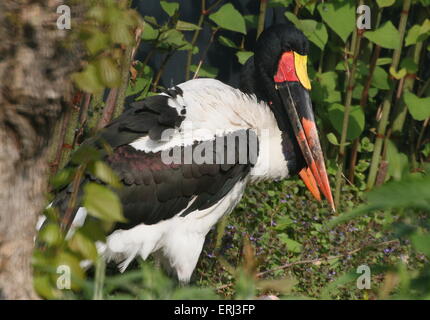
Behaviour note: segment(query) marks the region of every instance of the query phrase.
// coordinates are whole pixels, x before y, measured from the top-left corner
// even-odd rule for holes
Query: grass
[[[293,286],[288,287],[286,292],[281,292],[277,283],[272,281],[273,288],[267,287],[257,291],[257,295],[267,293],[320,298],[324,297],[348,299],[376,298],[376,292],[356,289],[355,281],[360,274],[356,273],[357,266],[365,264],[378,271],[377,266],[388,265],[396,265],[402,257],[410,255],[408,244],[400,244],[386,227],[395,221],[395,217],[387,219],[377,213],[374,217],[365,216],[329,230],[325,228],[326,224],[334,215],[326,206],[313,200],[297,180],[268,183],[261,183],[248,189],[241,203],[226,220],[224,230],[213,230],[209,235],[195,274],[198,287],[208,287],[217,288],[217,293],[226,299],[236,296],[234,282],[244,263],[244,247],[249,243],[255,255],[253,259],[255,264],[253,276],[260,281],[276,279],[280,281],[287,279],[294,282]],[[356,206],[361,202],[360,193],[345,185],[342,191],[342,203],[346,203],[346,207],[340,207],[341,213]],[[345,274],[355,274],[348,283],[332,288],[329,293],[323,292],[325,288]],[[382,276],[375,276],[374,289],[383,282]],[[217,247],[219,232],[223,232],[222,240]]]

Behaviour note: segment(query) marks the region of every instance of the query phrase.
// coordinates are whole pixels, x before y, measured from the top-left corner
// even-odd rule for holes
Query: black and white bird
[[[163,93],[134,103],[120,116],[103,129],[89,143],[96,146],[107,143],[113,151],[104,158],[124,184],[117,192],[122,202],[124,216],[128,223],[117,224],[115,231],[108,236],[105,244],[100,246],[106,258],[119,262],[123,271],[133,259],[139,256],[145,260],[153,252],[163,263],[182,282],[188,283],[198,261],[207,233],[224,216],[230,213],[240,200],[248,183],[263,180],[279,180],[299,174],[314,196],[320,200],[319,190],[324,194],[334,211],[334,206],[309,96],[310,84],[307,73],[308,42],[303,33],[290,24],[272,26],[262,33],[257,42],[254,57],[247,62],[242,73],[240,90],[213,79],[196,79],[179,84]],[[52,204],[62,210],[66,207],[70,188],[64,188]],[[86,208],[80,207],[77,211],[75,219],[81,219],[86,216]]]

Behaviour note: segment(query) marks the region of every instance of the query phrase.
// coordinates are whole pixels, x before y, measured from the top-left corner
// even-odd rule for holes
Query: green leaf
[[[327,25],[345,42],[349,36],[353,31],[355,27],[355,7],[349,2],[333,3],[329,2],[322,4],[318,5],[318,10],[322,18]]]
[[[322,50],[325,46],[327,42],[328,38],[328,33],[326,28],[324,24],[315,22],[316,21],[310,20],[301,20],[300,25],[303,31],[310,41],[313,43]]]
[[[382,68],[378,66],[376,66],[374,72],[371,83],[372,86],[379,89],[384,90],[389,90],[390,88],[390,83],[388,79],[388,75],[386,71]]]
[[[410,28],[405,39],[405,46],[408,46],[423,41],[429,36],[430,32],[430,20],[426,19],[423,23],[422,25],[415,25]]]
[[[109,46],[109,35],[98,30],[92,33],[90,37],[85,42],[85,44],[89,52],[93,55],[106,48]]]
[[[311,92],[312,97],[315,97],[319,101],[329,103],[339,102],[341,98],[340,92],[336,90],[336,86],[338,77],[336,72],[331,71],[323,73],[317,73],[313,79],[318,81],[312,81],[313,90]]]
[[[67,267],[70,269],[71,283],[71,289],[79,289],[83,280],[84,280],[85,274],[80,265],[79,259],[75,256],[67,252],[63,251],[56,256],[54,264],[55,268],[58,269],[58,267]],[[51,276],[55,284],[60,274],[55,273]]]
[[[117,221],[124,222],[126,221],[122,214],[122,208],[121,203],[116,193],[115,193],[106,187],[95,183],[87,183],[84,187],[84,196],[83,205],[87,210],[90,215],[97,217],[106,221],[113,222]]]
[[[55,246],[61,244],[61,243],[63,239],[62,233],[58,225],[53,223],[49,223],[40,230],[38,237],[41,240],[51,246]]]
[[[391,76],[398,80],[406,76],[407,72],[407,70],[403,68],[397,71],[395,70],[393,66],[391,66],[389,70]]]
[[[184,39],[184,35],[179,31],[174,29],[172,29],[165,32],[160,36],[160,40],[162,41],[161,45],[163,46],[167,46],[182,50],[187,50],[191,48],[191,44]]]
[[[129,96],[137,94],[143,91],[148,84],[148,80],[144,78],[137,78],[133,83],[131,79],[130,82],[126,92],[126,96]]]
[[[245,64],[248,59],[253,56],[254,53],[253,52],[245,51],[238,51],[236,54],[237,58],[238,56],[239,63],[243,64],[241,65]]]
[[[384,48],[392,49],[396,49],[400,47],[400,35],[397,29],[393,25],[390,20],[381,27],[374,31],[366,31],[364,34],[365,37],[371,41]]]
[[[293,23],[297,27],[300,22],[300,18],[299,20],[298,17],[292,13],[287,11],[284,15],[285,15],[288,20]]]
[[[227,3],[221,7],[218,11],[210,15],[209,18],[214,22],[221,28],[227,30],[239,32],[246,35],[246,30],[245,21],[243,17],[239,11],[237,11],[231,3]]]
[[[109,165],[102,161],[95,161],[91,167],[91,173],[105,183],[106,183],[116,188],[122,187],[119,179],[115,172],[113,171]]]
[[[388,57],[381,57],[383,58],[378,58],[376,64],[377,66],[389,64],[392,62],[392,58]]]
[[[59,298],[59,294],[58,292],[53,285],[49,276],[49,275],[44,274],[46,275],[36,275],[34,276],[33,285],[38,295],[46,299],[50,299],[54,300]]]
[[[430,97],[422,98],[421,98],[417,96],[413,93],[408,91],[405,91],[403,97],[404,101],[407,106],[410,113],[412,117],[416,120],[421,121],[427,119],[430,115]]]
[[[256,15],[244,15],[245,22],[247,30],[248,29],[256,29],[258,26],[258,16]]]
[[[187,22],[180,20],[178,20],[176,25],[176,29],[180,31],[190,31],[201,30],[201,28],[197,25]]]
[[[377,3],[380,8],[392,6],[395,2],[395,0],[376,0]]]
[[[302,249],[302,245],[298,242],[294,240],[289,238],[287,235],[282,233],[278,235],[280,241],[287,245],[287,250],[294,253],[300,253]]]
[[[72,181],[75,172],[75,168],[70,167],[66,167],[66,168],[59,170],[50,180],[50,184],[54,187],[52,188],[56,189],[60,188],[68,184]]]
[[[143,19],[144,21],[149,23],[155,26],[159,26],[158,25],[156,18],[152,16],[144,16]]]
[[[339,146],[341,145],[336,136],[334,133],[328,133],[326,136],[329,142],[334,145]],[[350,145],[350,142],[345,142],[344,146],[346,146]]]
[[[430,209],[430,176],[418,177],[412,177],[412,176],[399,181],[392,181],[372,190],[371,192],[367,193],[367,204],[360,206],[353,210],[334,219],[328,223],[326,227],[330,228],[336,225],[377,210],[387,210],[391,208],[417,208],[426,210]]]
[[[337,138],[335,134],[333,133],[328,133],[327,136],[328,141],[334,145],[337,145],[335,146],[339,145],[338,139]]]
[[[100,151],[98,150],[94,147],[87,144],[83,144],[73,153],[71,158],[71,162],[78,165],[83,164],[88,164],[94,161],[100,160],[101,156]]]
[[[417,233],[411,236],[411,240],[413,245],[416,250],[423,253],[429,258],[430,258],[430,234],[417,234]]]
[[[98,254],[96,247],[93,241],[85,236],[81,233],[78,230],[73,236],[70,240],[69,245],[72,250],[81,254],[84,258],[92,261],[96,261]]]
[[[280,217],[279,217],[276,222],[276,227],[273,229],[280,231],[286,230],[286,229],[294,224],[293,220],[289,217],[285,215]]]
[[[232,40],[227,38],[223,36],[219,36],[218,39],[218,40],[222,45],[233,48],[237,49],[239,48]]]
[[[430,155],[430,143],[427,143],[421,151],[421,152],[425,157],[429,157]]]
[[[128,46],[133,44],[134,42],[134,37],[130,28],[128,24],[124,21],[119,21],[110,25],[110,37],[113,43],[122,44]]]
[[[97,62],[97,72],[99,77],[101,81],[106,87],[111,88],[112,88],[120,86],[121,82],[121,78],[120,74],[119,69],[115,63],[112,58],[106,57],[101,57]]]
[[[158,39],[157,38],[159,34],[159,31],[153,28],[149,23],[145,23],[142,34],[141,36],[142,40],[146,41]]]
[[[160,4],[163,9],[169,16],[173,16],[175,13],[179,8],[179,4],[176,2],[160,1]]]
[[[413,25],[409,30],[405,38],[405,46],[409,46],[413,44],[416,44],[419,36],[420,26],[418,25]]]
[[[360,106],[350,106],[350,113],[348,125],[347,136],[346,138],[349,140],[352,140],[360,136],[360,135],[364,129],[365,122],[365,118],[363,110]],[[344,106],[336,103],[329,106],[328,112],[330,121],[335,129],[341,134],[342,130],[344,113]]]
[[[106,224],[100,223],[101,222],[97,219],[93,217],[90,216],[85,219],[85,222],[83,226],[79,229],[79,233],[80,233],[86,237],[94,242],[98,241],[102,241],[105,242],[106,240],[106,231],[110,231],[105,229]]]
[[[97,71],[97,67],[92,63],[87,65],[85,69],[81,72],[78,72],[71,75],[72,79],[78,87],[80,89],[86,92],[96,94],[100,93],[104,88],[104,86],[99,78]]]
[[[198,75],[198,77],[201,77],[214,78],[216,77],[218,73],[218,69],[207,65],[202,65],[199,70]],[[190,68],[191,71],[195,73],[197,69],[197,66],[195,65],[191,65]]]
[[[289,6],[293,1],[294,0],[272,0],[268,1],[268,7],[283,7],[285,8]]]
[[[134,81],[130,78],[129,84],[127,88],[126,95],[127,96],[135,95],[140,93],[139,97],[135,98],[136,101],[141,99],[139,98],[144,97],[142,98],[146,97],[151,85],[153,77],[153,72],[151,68],[147,65],[145,66],[143,70],[142,71],[142,67],[141,63],[137,63],[136,68],[140,76]]]
[[[392,177],[396,180],[400,180],[408,166],[408,160],[407,156],[403,153],[399,152],[395,145],[392,141],[388,140],[387,143],[387,147],[386,158],[389,164],[388,171],[388,177]]]
[[[328,38],[328,34],[325,25],[314,20],[300,20],[293,14],[289,12],[286,12],[285,15],[290,21],[294,23],[296,27],[302,31],[309,40],[322,50],[325,46],[327,42]]]

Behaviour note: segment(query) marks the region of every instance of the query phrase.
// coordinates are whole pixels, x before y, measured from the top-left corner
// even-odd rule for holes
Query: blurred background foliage
[[[72,110],[58,126],[51,150],[52,191],[71,182],[73,190],[68,209],[76,206],[78,187],[83,176],[89,173],[94,179],[83,188],[83,201],[91,217],[72,234],[64,235],[64,229],[70,221],[60,219],[54,207],[46,210],[49,222],[39,235],[39,248],[34,253],[35,287],[43,298],[86,299],[247,299],[264,296],[313,299],[430,299],[430,184],[428,163],[430,159],[430,133],[428,128],[430,113],[430,0],[327,1],[307,0],[270,0],[230,1],[218,0],[149,2],[161,12],[155,17],[145,10],[145,0],[91,0],[82,23],[72,28],[74,40],[80,42],[87,55],[80,71],[72,76],[77,88]],[[266,26],[282,21],[284,16],[305,33],[310,42],[308,73],[312,83],[312,98],[337,205],[338,213],[331,213],[324,203],[316,203],[305,190],[301,181],[294,179],[251,186],[239,206],[209,234],[191,286],[181,288],[151,261],[136,261],[123,275],[97,255],[96,242],[104,240],[114,222],[123,220],[119,200],[109,187],[120,186],[114,174],[95,150],[80,146],[83,140],[91,136],[124,110],[124,103],[143,99],[179,82],[198,77],[218,78],[232,85],[237,85],[237,72],[252,54],[256,38]],[[372,278],[370,289],[357,289],[357,267],[368,264]],[[72,270],[71,290],[58,290],[59,267],[67,264]],[[356,10],[362,4],[370,7],[370,30],[357,30],[356,22],[365,12]],[[190,5],[198,15],[189,20]]]

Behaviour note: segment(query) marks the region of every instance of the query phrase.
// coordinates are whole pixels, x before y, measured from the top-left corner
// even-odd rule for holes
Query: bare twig
[[[101,118],[98,123],[97,128],[100,129],[104,127],[112,120],[115,110],[116,102],[118,94],[118,88],[111,88],[109,92],[108,96],[106,100],[106,104],[103,110],[103,113]]]
[[[289,263],[276,267],[272,269],[257,273],[255,276],[258,278],[273,272],[286,269],[296,265],[309,264],[318,264],[327,261],[329,261],[352,255],[364,249],[372,247],[378,247],[386,245],[394,244],[400,242],[397,240],[390,240],[379,243],[367,245],[347,252],[342,254],[337,255],[329,256],[325,258],[318,258],[302,260]],[[216,290],[221,290],[232,286],[235,283],[229,283],[216,288]]]
[[[391,101],[393,96],[394,90],[392,86],[386,95],[383,102],[382,115],[378,125],[377,134],[374,146],[371,163],[368,176],[367,187],[368,190],[373,188],[376,180],[377,172],[379,168],[379,163],[381,159],[381,153],[383,144],[385,140],[386,129],[388,125],[388,121],[391,109]],[[397,70],[399,63],[401,55],[403,42],[407,23],[411,0],[405,0],[403,3],[403,7],[400,20],[398,29],[400,34],[400,44],[399,48],[395,49],[393,53],[391,68]]]
[[[200,69],[206,57],[208,50],[213,42],[214,40],[215,34],[217,33],[218,29],[219,28],[217,28],[213,30],[210,40],[204,51],[194,74],[193,79],[196,79],[198,75]]]
[[[81,164],[77,169],[72,183],[72,192],[70,196],[67,208],[63,217],[61,221],[61,229],[64,231],[68,230],[73,220],[73,217],[77,202],[78,195],[80,186],[83,176],[85,172],[86,166],[85,164]]]
[[[268,0],[260,0],[260,9],[258,19],[258,24],[256,38],[258,39],[259,36],[264,29],[266,13],[267,8]]]

